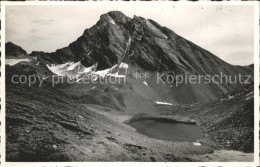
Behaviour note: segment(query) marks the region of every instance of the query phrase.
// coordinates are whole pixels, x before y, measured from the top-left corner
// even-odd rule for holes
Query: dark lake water
[[[172,122],[161,120],[143,119],[145,120],[140,120],[128,123],[130,125],[135,128],[137,132],[152,138],[164,140],[177,141],[187,141],[192,142],[203,137],[203,135],[202,131],[198,125],[183,123],[176,122]]]

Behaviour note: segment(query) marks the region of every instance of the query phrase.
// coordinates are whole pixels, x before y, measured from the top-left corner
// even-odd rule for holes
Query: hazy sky
[[[84,30],[94,25],[99,19],[100,15],[113,10],[117,10],[132,18],[135,15],[152,19],[164,26],[168,27],[178,34],[213,53],[222,59],[232,64],[239,65],[247,65],[253,63],[254,43],[254,21],[253,19],[254,11],[252,6],[185,6],[149,4],[144,5],[137,5],[134,3],[122,4],[118,5],[114,4],[99,6],[101,5],[71,6],[6,6],[6,42],[10,41],[20,46],[29,53],[33,51],[41,51],[52,52],[67,45],[75,40],[82,35]]]

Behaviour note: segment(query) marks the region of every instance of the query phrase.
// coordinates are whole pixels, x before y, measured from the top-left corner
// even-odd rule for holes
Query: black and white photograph
[[[259,36],[259,17],[259,4],[252,2],[210,4],[204,3],[138,2],[126,3],[122,2],[62,3],[22,3],[8,2],[1,4],[2,38],[1,45],[3,78],[1,88],[2,143],[1,154],[2,162],[9,163],[64,162],[247,162],[251,164],[257,161],[255,153],[260,154],[254,147],[259,146],[259,140],[256,141],[255,131],[259,132],[259,117],[259,89],[259,66],[259,42]]]

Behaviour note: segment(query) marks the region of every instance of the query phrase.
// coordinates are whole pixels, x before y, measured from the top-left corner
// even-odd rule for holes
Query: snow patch
[[[77,83],[83,79],[81,78],[76,81]]]
[[[128,64],[121,62],[123,63],[120,63],[118,71],[116,73],[112,73],[112,71],[119,65],[117,64],[110,68],[103,70],[94,72],[93,74],[97,75],[103,78],[107,76],[118,77],[125,77],[127,73],[128,68]],[[125,75],[119,74],[118,74],[120,69],[122,69],[123,67],[126,71]]]
[[[107,14],[109,22],[114,25],[116,25],[113,19],[108,15]]]
[[[118,75],[118,72],[114,74],[109,74],[106,76],[110,76],[120,78],[124,78],[126,76],[124,75]]]
[[[201,146],[201,143],[195,142],[191,143],[195,146]]]
[[[87,67],[87,68],[82,65],[80,61],[75,63],[73,62],[69,62],[62,64],[57,65],[53,64],[49,65],[47,64],[48,69],[54,73],[55,74],[61,76],[65,76],[76,77],[85,73],[87,73],[95,71],[97,64],[92,65],[94,66]],[[80,81],[79,79],[78,81]]]
[[[234,97],[235,96],[229,95],[228,94],[228,99],[233,99]]]
[[[111,23],[115,25],[116,25],[113,19],[109,22]]]
[[[73,70],[80,64],[80,60],[79,62],[74,63],[68,67],[67,68],[68,71]]]
[[[95,64],[94,65],[83,69],[83,71],[79,72],[80,74],[94,72],[95,71],[98,64],[97,63]]]
[[[68,62],[66,63],[57,65],[53,64],[49,65],[47,64],[48,69],[55,74],[61,76],[66,76],[62,73],[65,72],[67,67],[73,64],[73,62]]]
[[[123,68],[128,69],[128,64],[127,64],[123,62],[121,64],[120,62],[119,68]]]
[[[32,60],[28,58],[24,58],[22,59],[5,59],[5,64],[8,65],[12,66],[21,62],[29,62]]]
[[[155,101],[156,103],[156,104],[169,105],[173,105],[173,104],[166,102]]]
[[[82,119],[84,118],[80,115],[77,116]]]
[[[97,66],[98,64],[97,63],[89,67],[84,67],[81,63],[80,61],[75,63],[73,62],[69,62],[62,64],[57,65],[53,64],[51,65],[47,65],[48,69],[54,73],[55,74],[61,76],[68,76],[73,78],[77,78],[77,81],[75,82],[78,82],[82,80],[82,78],[79,78],[85,74],[91,74],[92,76],[93,81],[95,81],[99,78],[97,77],[101,77],[103,78],[107,76],[120,77],[125,77],[127,72],[128,66],[128,64],[124,63],[117,64],[110,68],[104,70],[96,71]],[[124,74],[119,74],[120,69],[125,69],[126,73]],[[118,71],[115,72],[115,70],[119,66]]]
[[[119,66],[119,67],[118,71],[114,74],[110,75],[112,76],[119,77],[125,77],[127,73],[128,69],[128,64],[127,64],[123,62],[121,62]],[[117,74],[121,71],[121,73],[122,73],[121,69],[124,69],[125,70],[124,74],[119,74],[121,75]]]
[[[248,97],[247,96],[245,100],[247,100],[245,101],[252,99],[254,97],[252,96]]]
[[[113,67],[103,70],[94,72],[93,74],[98,75],[104,78],[107,74],[113,70],[117,65],[114,65]]]

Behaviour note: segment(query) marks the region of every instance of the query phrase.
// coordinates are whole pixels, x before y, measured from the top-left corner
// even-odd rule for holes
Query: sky
[[[18,6],[6,6],[6,42],[10,41],[20,46],[29,53],[36,51],[53,52],[57,49],[68,46],[72,42],[82,35],[85,29],[89,28],[97,22],[102,14],[115,10],[123,12],[128,17],[133,18],[134,15],[143,17],[147,19],[152,19],[162,25],[171,29],[176,33],[209,51],[229,63],[235,65],[248,65],[253,63],[254,53],[254,13],[253,6],[237,6],[217,5],[213,6],[187,5],[173,5],[160,3],[154,4],[137,5],[136,3],[120,4],[113,3],[104,5],[91,4],[70,6],[66,5],[44,6],[30,6],[26,5]]]

